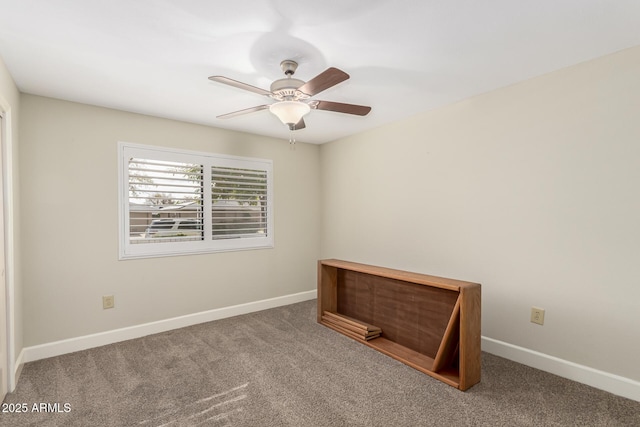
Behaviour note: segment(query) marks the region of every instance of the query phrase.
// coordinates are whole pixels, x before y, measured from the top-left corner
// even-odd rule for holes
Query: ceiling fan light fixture
[[[310,106],[304,102],[294,101],[282,101],[269,105],[269,111],[279,118],[281,122],[289,127],[295,126],[302,118],[302,117],[310,112]]]

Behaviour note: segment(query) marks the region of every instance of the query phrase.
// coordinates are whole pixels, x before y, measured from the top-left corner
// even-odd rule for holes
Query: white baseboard
[[[313,299],[317,298],[317,291],[313,290],[284,296],[201,312],[159,321],[84,336],[43,344],[24,348],[19,357],[21,364],[69,353],[79,351],[154,334],[202,323],[259,311]]]
[[[481,345],[483,351],[538,369],[618,395],[640,402],[640,382],[558,358],[525,348],[483,336]]]

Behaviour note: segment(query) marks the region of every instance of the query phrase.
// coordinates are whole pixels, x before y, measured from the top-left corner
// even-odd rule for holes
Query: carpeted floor
[[[316,323],[316,304],[314,300],[306,302],[208,323],[30,363],[25,366],[16,391],[6,397],[3,409],[15,411],[19,407],[27,410],[21,413],[0,413],[0,425],[7,426],[331,426],[640,426],[640,403],[623,398],[488,354],[482,353],[482,382],[463,393]]]

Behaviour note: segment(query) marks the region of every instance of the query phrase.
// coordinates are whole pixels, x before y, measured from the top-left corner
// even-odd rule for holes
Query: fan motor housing
[[[297,100],[305,98],[309,98],[297,90],[297,89],[302,86],[305,82],[301,80],[293,78],[285,78],[274,81],[271,85],[270,89],[272,93],[272,97],[279,100]]]
[[[273,82],[270,87],[271,92],[276,92],[285,89],[296,89],[303,85],[305,82],[301,80],[293,78],[283,78],[285,79],[280,79]]]

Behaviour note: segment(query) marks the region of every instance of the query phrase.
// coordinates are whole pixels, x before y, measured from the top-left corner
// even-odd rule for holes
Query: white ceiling
[[[640,0],[402,0],[227,0],[0,0],[0,54],[22,92],[287,139],[289,130],[266,110],[226,120],[216,119],[217,115],[271,102],[265,97],[207,80],[209,75],[223,75],[267,90],[272,80],[284,77],[278,65],[284,59],[294,59],[300,64],[295,76],[306,81],[333,65],[352,75],[350,79],[313,97],[318,99],[372,106],[372,111],[366,118],[324,111],[312,111],[305,119],[308,128],[296,132],[296,140],[320,144],[558,69],[640,44]]]

